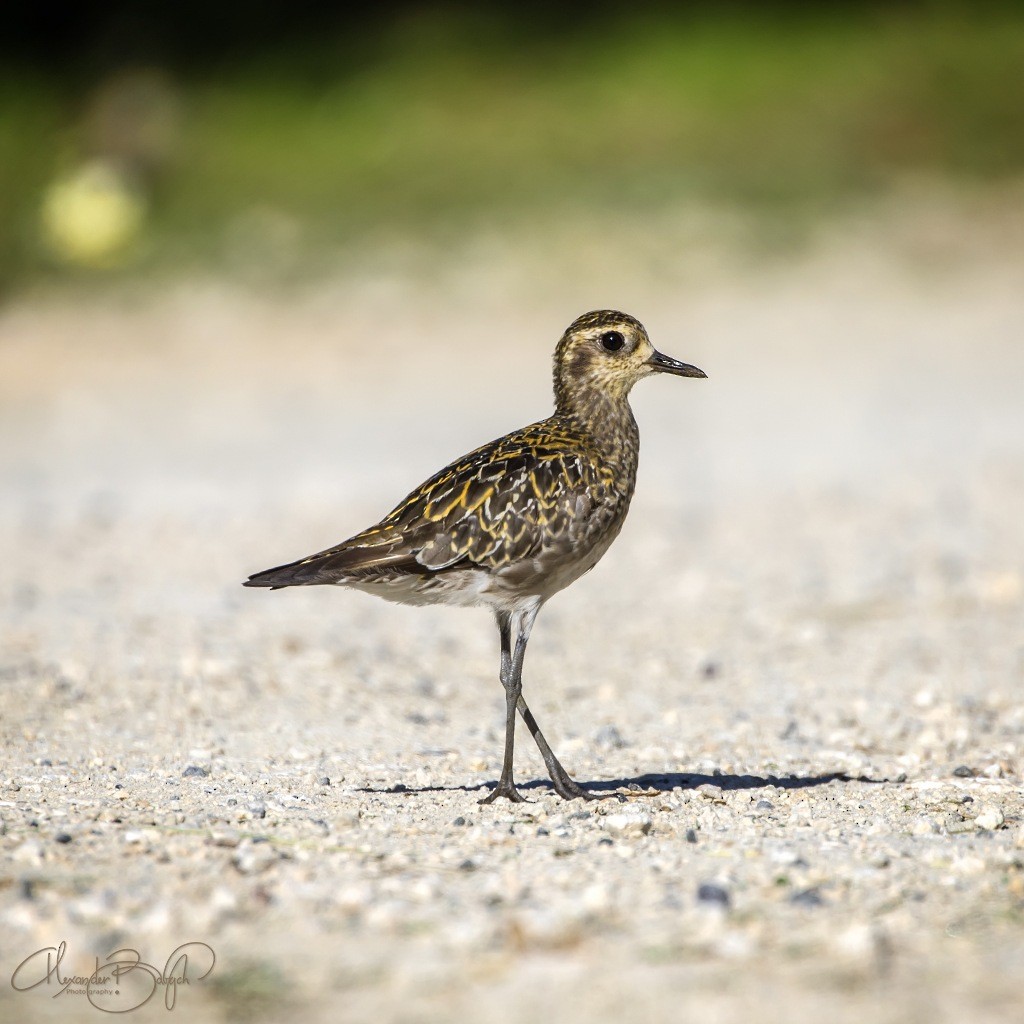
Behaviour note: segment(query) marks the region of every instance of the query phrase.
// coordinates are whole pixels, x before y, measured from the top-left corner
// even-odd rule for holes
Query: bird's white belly
[[[487,606],[499,609],[509,609],[529,600],[538,598],[543,601],[568,586],[595,566],[617,535],[618,530],[611,530],[598,542],[579,554],[560,552],[556,555],[543,553],[496,570],[478,568],[456,569],[425,576],[412,575],[366,580],[342,580],[340,584],[395,602],[412,605],[442,604],[456,606]]]

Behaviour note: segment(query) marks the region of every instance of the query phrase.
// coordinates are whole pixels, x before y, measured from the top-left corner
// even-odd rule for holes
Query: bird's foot
[[[580,799],[585,800],[594,800],[598,798],[581,787],[563,770],[550,773],[552,783],[557,794],[566,800]]]
[[[527,802],[523,796],[519,793],[513,781],[510,779],[501,778],[495,788],[485,797],[478,801],[481,804],[488,804],[492,803],[499,797],[504,797],[512,802]]]

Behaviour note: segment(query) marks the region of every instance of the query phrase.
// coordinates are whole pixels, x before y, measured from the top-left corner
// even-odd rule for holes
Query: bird
[[[242,585],[274,589],[313,585],[341,585],[409,605],[486,606],[494,613],[500,637],[500,680],[505,692],[505,741],[500,779],[480,803],[523,800],[513,780],[513,759],[517,710],[538,746],[555,791],[565,800],[594,798],[569,775],[551,749],[522,695],[522,674],[525,652],[539,610],[550,598],[593,568],[621,531],[635,489],[640,434],[627,397],[634,384],[653,373],[704,379],[704,371],[656,351],[639,319],[616,310],[596,310],[581,315],[565,330],[555,348],[553,373],[555,408],[551,416],[482,445],[434,474],[377,523],[334,547],[252,575]]]

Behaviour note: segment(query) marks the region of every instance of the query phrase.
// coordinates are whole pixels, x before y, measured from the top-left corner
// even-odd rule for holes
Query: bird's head
[[[575,397],[582,394],[601,395],[614,400],[624,400],[635,383],[648,375],[661,372],[690,377],[706,377],[705,373],[696,367],[661,354],[653,346],[644,327],[633,316],[612,310],[600,310],[583,314],[568,327],[559,342],[555,353],[554,378],[556,400],[559,410],[573,406]]]

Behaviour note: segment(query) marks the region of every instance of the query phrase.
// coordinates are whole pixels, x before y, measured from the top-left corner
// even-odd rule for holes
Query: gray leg
[[[553,752],[521,694],[521,679],[522,657],[518,657],[518,680],[516,706],[539,748],[556,792],[565,799],[595,799],[570,777]],[[512,614],[499,612],[497,618],[501,642],[501,680],[506,692],[508,702],[510,687],[513,683],[513,664],[511,639],[512,627]],[[520,633],[517,637],[517,655],[519,651]],[[536,614],[535,610],[530,619],[529,627]],[[525,652],[525,639],[522,646]],[[526,638],[530,634],[527,628]]]
[[[568,774],[551,749],[543,735],[533,715],[520,694],[517,704],[519,712],[530,731],[541,753],[555,790],[563,798],[569,800],[578,798],[586,800],[595,799],[593,795],[582,789]]]
[[[517,705],[521,697],[523,659],[533,622],[539,609],[539,604],[528,610],[514,612],[507,616],[507,628],[510,637],[513,627],[516,633],[515,649],[508,658],[503,648],[502,661],[502,680],[506,693],[506,720],[505,743],[502,772],[496,787],[488,796],[482,799],[479,803],[491,803],[501,795],[514,802],[522,802],[524,798],[518,792],[513,781],[513,767],[515,720]]]

